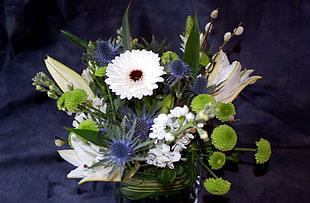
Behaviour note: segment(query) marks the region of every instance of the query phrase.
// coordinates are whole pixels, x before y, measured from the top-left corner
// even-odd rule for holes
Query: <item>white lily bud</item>
[[[209,34],[211,32],[212,28],[212,24],[210,22],[206,24],[205,28],[205,32],[208,32],[209,29]]]
[[[236,35],[241,35],[243,33],[244,29],[242,26],[238,26],[238,27],[234,29],[235,36]]]
[[[216,9],[212,11],[210,15],[210,17],[214,19],[217,18],[218,14],[218,9]]]
[[[226,32],[224,35],[224,41],[226,41],[226,42],[230,40],[231,38],[231,33],[230,32]]]

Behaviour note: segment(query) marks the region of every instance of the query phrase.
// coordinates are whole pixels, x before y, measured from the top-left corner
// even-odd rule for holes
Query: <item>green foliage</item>
[[[106,72],[107,66],[103,67],[101,67],[95,71],[95,76],[100,77],[102,77],[106,75]]]
[[[79,136],[88,141],[91,142],[96,145],[104,147],[106,146],[105,144],[107,140],[98,130],[81,129],[71,128],[64,128],[66,129],[73,133],[74,133]]]
[[[171,44],[172,43],[166,44],[166,40],[164,40],[159,44],[156,40],[154,35],[152,35],[152,39],[151,42],[149,42],[144,38],[142,37],[141,39],[143,43],[138,43],[138,41],[135,41],[133,45],[135,46],[135,48],[143,49],[154,52],[154,53],[158,53],[160,55],[167,51]]]
[[[159,169],[157,175],[158,181],[159,183],[164,185],[168,185],[174,182],[176,177],[177,177],[177,171],[173,169],[171,169],[167,167],[166,167],[162,169]]]
[[[207,54],[203,52],[199,52],[201,53],[200,64],[201,66],[206,67],[211,61]]]
[[[31,84],[37,88],[35,89],[41,92],[47,92],[47,94],[50,98],[54,99],[58,99],[62,92],[58,87],[53,80],[49,78],[46,74],[42,72],[38,72],[32,80],[34,82]]]
[[[193,78],[196,78],[198,74],[199,68],[199,64],[200,40],[200,33],[199,28],[197,15],[195,15],[192,28],[186,43],[183,57],[183,61],[187,64],[192,68]]]
[[[169,113],[170,109],[172,109],[174,106],[174,100],[175,100],[174,96],[170,94],[171,95],[167,95],[164,99],[161,104],[161,113],[165,113],[165,114]]]
[[[80,47],[86,51],[87,49],[87,42],[73,34],[63,30],[61,30],[61,33],[65,35],[67,38]]]
[[[123,17],[121,30],[122,44],[124,49],[126,50],[130,50],[132,49],[131,38],[131,31],[129,17],[130,4],[129,4],[125,12]]]

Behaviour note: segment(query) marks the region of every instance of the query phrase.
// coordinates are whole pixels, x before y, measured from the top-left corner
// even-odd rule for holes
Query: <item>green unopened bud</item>
[[[204,130],[200,128],[197,129],[199,135],[202,140],[207,141],[208,139],[208,135],[207,131]]]
[[[35,85],[37,91],[38,91],[42,92],[46,90],[45,88],[44,88],[40,85]]]
[[[53,99],[58,99],[58,97],[54,92],[48,91],[47,93],[48,97],[52,98]]]

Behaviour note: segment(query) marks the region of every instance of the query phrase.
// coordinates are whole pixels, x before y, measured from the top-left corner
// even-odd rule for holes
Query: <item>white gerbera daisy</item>
[[[140,99],[144,96],[152,95],[154,89],[158,88],[157,82],[162,82],[165,80],[161,77],[164,73],[164,67],[160,66],[159,60],[160,60],[159,56],[151,51],[141,50],[134,50],[130,51],[123,53],[118,56],[110,63],[108,65],[106,73],[107,78],[105,81],[109,86],[109,87],[115,94],[120,96],[121,99],[127,98],[129,101],[132,97]]]

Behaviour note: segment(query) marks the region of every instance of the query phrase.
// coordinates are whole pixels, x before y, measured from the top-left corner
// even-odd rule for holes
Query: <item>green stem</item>
[[[250,148],[234,148],[234,151],[251,151],[256,152],[257,150],[258,149]]]
[[[203,161],[203,159],[202,161],[196,152],[194,152],[195,154],[196,159],[200,162],[205,169],[215,178],[219,178],[218,177],[209,167],[209,166],[206,165]]]

